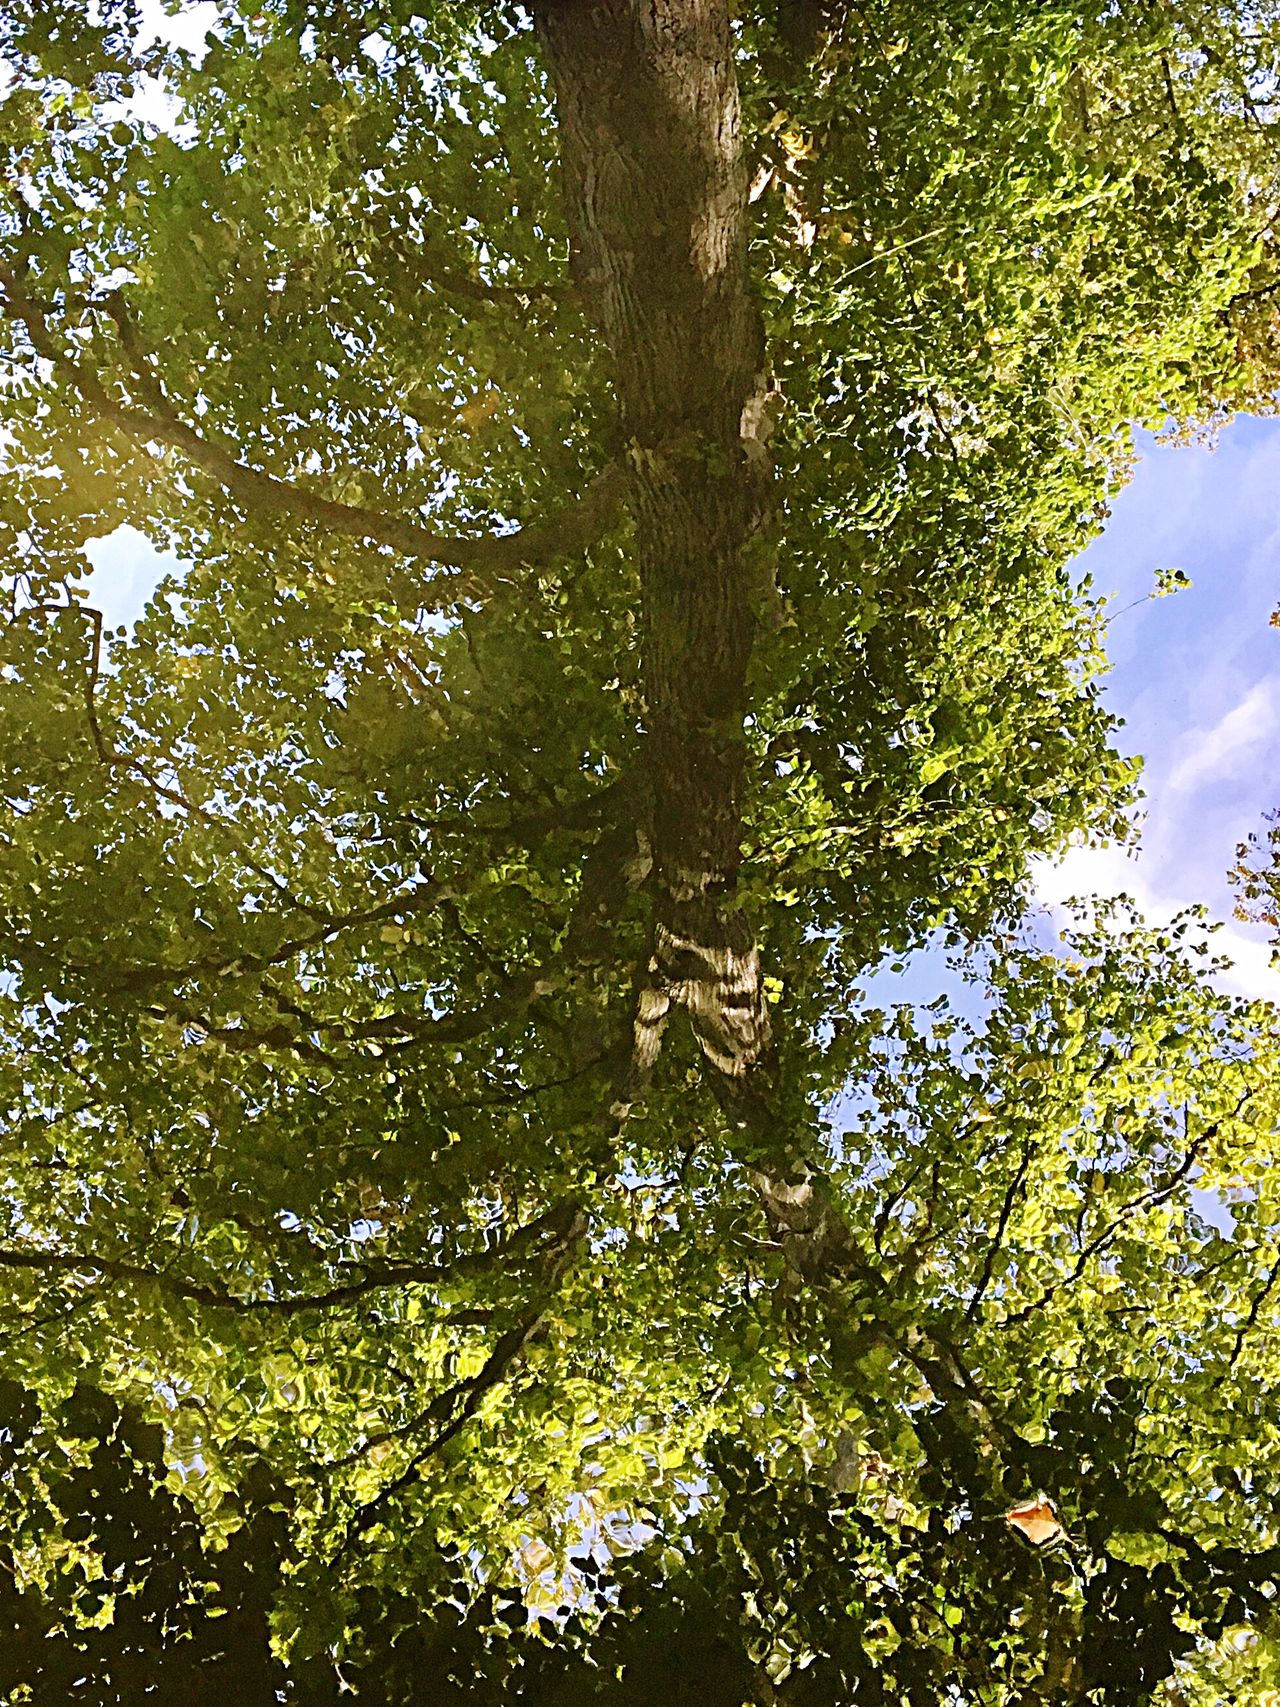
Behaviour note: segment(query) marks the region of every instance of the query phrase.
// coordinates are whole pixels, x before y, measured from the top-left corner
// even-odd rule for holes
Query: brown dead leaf
[[[1066,1532],[1051,1502],[1042,1495],[1035,1499],[1016,1506],[1005,1514],[1005,1520],[1029,1541],[1033,1546],[1045,1546],[1065,1537]]]

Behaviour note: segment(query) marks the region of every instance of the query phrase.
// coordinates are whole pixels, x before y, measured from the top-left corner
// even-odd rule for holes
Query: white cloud
[[[86,554],[93,568],[90,591],[91,601],[103,613],[104,623],[108,629],[121,625],[130,626],[137,620],[162,579],[167,575],[181,576],[185,568],[177,557],[157,551],[140,531],[123,524],[111,533],[86,541]]]
[[[1239,777],[1247,771],[1252,750],[1271,738],[1277,727],[1277,698],[1274,681],[1266,679],[1256,684],[1240,702],[1209,728],[1189,731],[1185,745],[1164,786],[1171,793],[1189,793],[1204,783]]]
[[[1057,861],[1039,860],[1034,863],[1033,884],[1036,897],[1042,904],[1060,913],[1070,899],[1077,897],[1128,894],[1141,906],[1150,896],[1150,891],[1138,869],[1138,859],[1131,853],[1112,844],[1098,847],[1075,846]]]
[[[1148,880],[1149,863],[1114,845],[1072,848],[1059,862],[1037,861],[1032,872],[1035,898],[1049,910],[1058,926],[1068,922],[1066,902],[1073,898],[1130,896],[1148,924],[1158,928],[1167,924],[1190,903],[1187,897],[1160,892]],[[1271,945],[1260,935],[1253,935],[1241,923],[1222,923],[1210,939],[1213,952],[1231,963],[1214,981],[1228,993],[1280,1002],[1280,971],[1271,965]]]
[[[159,38],[169,46],[181,48],[200,57],[205,49],[207,33],[217,25],[220,10],[215,0],[188,0],[179,11],[169,11],[160,0],[142,0],[139,10],[139,42],[145,42]]]

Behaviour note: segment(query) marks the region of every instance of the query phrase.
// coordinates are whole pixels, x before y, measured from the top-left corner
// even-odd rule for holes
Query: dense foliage
[[[877,1],[729,14],[713,0],[545,0],[534,8],[214,2],[199,50],[163,45],[131,0],[17,0],[0,24],[0,261],[6,473],[0,511],[9,603],[0,668],[0,1040],[4,1702],[330,1699],[769,1703],[1265,1702],[1280,1698],[1276,1016],[1220,996],[1194,921],[1162,934],[1106,915],[1049,950],[1023,913],[1028,859],[1082,835],[1125,833],[1137,776],[1100,701],[1101,614],[1067,570],[1125,472],[1131,422],[1196,424],[1268,396],[1273,384],[1271,89],[1280,31],[1267,6]],[[184,563],[130,630],[103,630],[84,548],[125,523]],[[867,993],[874,968],[929,941],[954,956],[957,994],[920,1010]],[[1040,1546],[1007,1520],[1023,1504],[1050,1512]]]

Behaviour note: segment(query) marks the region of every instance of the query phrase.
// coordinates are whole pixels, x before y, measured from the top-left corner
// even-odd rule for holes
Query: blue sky
[[[1269,615],[1280,599],[1280,420],[1241,419],[1225,429],[1216,448],[1163,446],[1146,436],[1134,478],[1117,499],[1106,530],[1078,561],[1100,593],[1112,595],[1116,615],[1107,635],[1113,666],[1104,688],[1109,704],[1125,720],[1124,749],[1144,755],[1145,823],[1137,857],[1116,848],[1075,848],[1058,867],[1040,866],[1035,877],[1038,897],[1055,910],[1069,895],[1129,893],[1152,922],[1162,922],[1187,903],[1202,902],[1223,925],[1215,946],[1235,963],[1223,983],[1242,993],[1280,998],[1280,973],[1271,967],[1266,929],[1232,920],[1233,899],[1226,875],[1239,841],[1262,826],[1265,812],[1280,805],[1280,630],[1269,627]],[[179,565],[156,554],[141,535],[125,528],[93,547],[93,594],[111,625],[134,621],[161,576]],[[1152,590],[1157,571],[1175,566],[1192,578],[1190,590],[1123,609]]]
[[[1238,845],[1280,802],[1280,630],[1269,627],[1269,615],[1280,601],[1280,420],[1240,419],[1225,428],[1216,447],[1166,447],[1145,436],[1135,477],[1115,501],[1110,523],[1078,562],[1101,593],[1114,594],[1115,611],[1148,593],[1160,568],[1181,568],[1193,580],[1193,588],[1116,615],[1107,635],[1113,667],[1104,687],[1109,705],[1125,720],[1124,748],[1144,756],[1145,824],[1137,858],[1115,848],[1073,850],[1058,868],[1039,868],[1036,885],[1039,897],[1052,905],[1075,893],[1131,893],[1151,922],[1163,921],[1185,904],[1202,901],[1223,925],[1214,946],[1236,963],[1223,983],[1243,993],[1280,998],[1280,974],[1271,967],[1266,928],[1234,921],[1227,873]]]

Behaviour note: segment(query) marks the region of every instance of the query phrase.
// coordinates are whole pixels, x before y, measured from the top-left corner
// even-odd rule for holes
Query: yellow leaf
[[[796,130],[786,129],[781,132],[779,139],[786,153],[793,159],[808,159],[813,157],[815,150],[812,140]]]
[[[475,432],[495,416],[501,401],[500,393],[493,388],[489,388],[458,410],[458,419],[464,430],[470,433]]]

